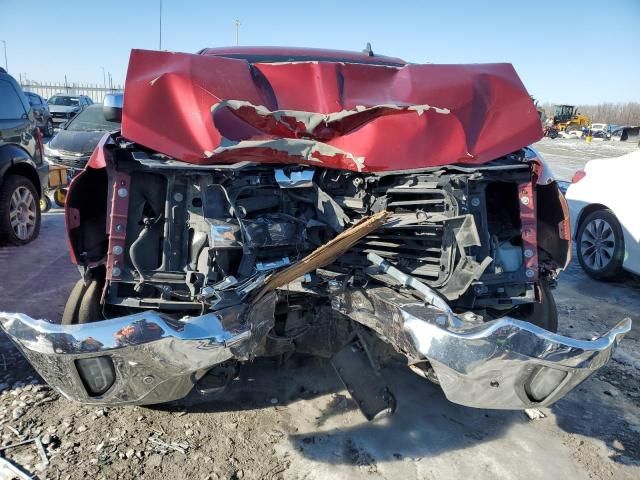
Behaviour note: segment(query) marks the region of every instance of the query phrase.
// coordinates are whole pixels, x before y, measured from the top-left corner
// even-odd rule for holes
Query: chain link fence
[[[121,85],[115,85],[111,87],[100,86],[93,84],[58,82],[39,82],[28,80],[19,82],[23,90],[38,94],[46,100],[58,93],[70,95],[88,95],[95,103],[101,103],[107,93],[121,91],[124,89]]]

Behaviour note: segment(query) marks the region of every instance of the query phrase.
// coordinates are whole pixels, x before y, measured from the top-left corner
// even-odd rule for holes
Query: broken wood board
[[[334,262],[339,256],[348,250],[364,237],[382,226],[390,215],[388,211],[383,211],[364,218],[348,229],[337,235],[334,239],[319,247],[304,258],[287,268],[276,273],[269,277],[262,288],[253,299],[253,304],[270,291],[277,289],[310,272]]]

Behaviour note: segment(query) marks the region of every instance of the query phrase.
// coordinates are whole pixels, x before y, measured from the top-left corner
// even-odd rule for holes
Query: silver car
[[[56,94],[47,101],[55,128],[60,126],[72,118],[79,112],[93,103],[92,99],[85,95],[78,95]]]

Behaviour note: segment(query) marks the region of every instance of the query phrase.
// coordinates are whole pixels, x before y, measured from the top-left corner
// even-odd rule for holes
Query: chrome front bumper
[[[271,293],[252,306],[239,306],[177,321],[152,311],[89,324],[66,326],[33,319],[21,314],[0,314],[0,324],[46,381],[68,398],[85,403],[104,404],[153,404],[175,400],[186,396],[200,377],[211,367],[229,359],[245,360],[258,353],[261,343],[273,325],[275,294]],[[453,402],[473,407],[504,409],[520,409],[551,404],[561,398],[609,360],[615,348],[631,327],[631,319],[625,319],[605,335],[589,341],[577,340],[552,333],[526,322],[507,317],[488,322],[476,322],[457,316],[443,306],[435,308],[386,287],[350,290],[334,297],[334,307],[375,331],[413,361],[423,361],[431,367],[447,398]],[[77,360],[106,356],[112,360],[115,371],[115,382],[103,395],[90,395],[77,368]]]
[[[527,322],[507,317],[456,332],[425,322],[405,310],[404,315],[404,326],[418,352],[428,359],[447,398],[452,402],[472,407],[500,409],[518,409],[547,406],[560,399],[607,362],[611,357],[614,350],[631,327],[631,320],[627,317],[607,333],[592,340],[578,340],[552,333]]]
[[[197,381],[208,369],[229,359],[249,359],[272,326],[275,297],[273,293],[264,297],[252,307],[236,306],[184,320],[175,320],[152,311],[88,324],[65,326],[31,318],[22,314],[0,313],[0,325],[21,350],[41,376],[67,398],[84,403],[117,405],[132,404],[154,404],[172,401],[185,397]],[[103,395],[90,395],[77,368],[77,360],[107,356],[111,359],[115,372],[115,381]]]
[[[624,336],[631,328],[631,320],[627,317],[607,333],[593,340],[579,340],[552,333],[527,322],[508,317],[486,322],[469,320],[474,316],[456,315],[441,301],[436,308],[385,286],[367,289],[347,291],[336,297],[333,302],[334,308],[376,331],[380,336],[387,339],[397,350],[405,353],[414,366],[421,364],[425,366],[424,375],[440,384],[446,397],[452,402],[476,408],[513,409],[548,406],[561,398],[607,362]]]

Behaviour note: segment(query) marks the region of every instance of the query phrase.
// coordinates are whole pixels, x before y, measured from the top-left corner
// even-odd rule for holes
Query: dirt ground
[[[366,422],[326,361],[297,357],[278,369],[272,360],[259,361],[245,368],[240,379],[219,398],[190,408],[84,407],[66,400],[47,387],[4,335],[0,334],[0,439],[3,446],[36,437],[41,438],[50,464],[45,466],[33,444],[4,451],[5,456],[42,479],[200,479],[411,479],[545,479],[553,478],[640,479],[640,281],[633,278],[612,285],[592,281],[575,262],[561,275],[555,295],[560,311],[560,333],[585,339],[602,332],[627,315],[634,320],[634,326],[621,345],[612,362],[553,407],[541,410],[547,417],[531,421],[522,412],[471,409],[449,403],[437,387],[398,366],[387,369],[385,375],[399,402],[396,414],[380,421]],[[44,214],[41,237],[31,245],[20,248],[0,247],[0,310],[21,311],[35,317],[60,319],[67,295],[78,276],[67,255],[61,210]],[[538,145],[561,178],[568,179],[587,155],[583,146],[572,140],[543,141]],[[607,144],[599,156],[613,156]],[[617,147],[618,154],[627,147]]]

